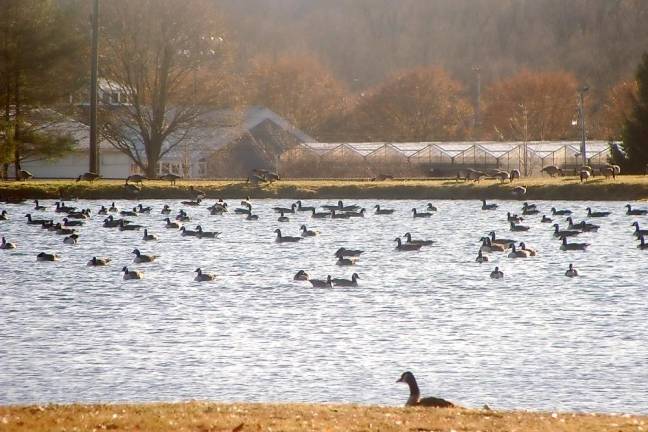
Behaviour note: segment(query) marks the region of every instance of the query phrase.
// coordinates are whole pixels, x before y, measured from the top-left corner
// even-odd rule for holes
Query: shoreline
[[[566,200],[629,201],[648,200],[648,176],[619,176],[616,180],[597,177],[582,185],[577,177],[543,178],[528,178],[512,183],[501,183],[495,180],[483,180],[479,183],[469,182],[457,182],[452,179],[415,179],[380,181],[374,182],[367,180],[284,180],[260,186],[254,186],[239,180],[181,180],[173,187],[168,181],[154,180],[145,182],[139,194],[125,189],[123,180],[99,180],[93,183],[70,180],[31,180],[23,182],[9,181],[0,181],[0,200],[41,199],[59,199],[61,190],[65,199],[132,199],[136,200],[155,199],[185,199],[191,197],[190,186],[204,191],[208,200],[223,199],[239,199],[248,196],[254,199],[272,198],[277,199],[423,199],[428,200],[451,199],[467,199],[508,200],[517,199],[511,191],[517,186],[525,186],[527,190],[524,200]]]
[[[23,431],[40,432],[57,430],[174,431],[180,430],[201,432],[216,431],[234,431],[238,432],[267,430],[292,432],[301,431],[403,431],[498,431],[519,430],[527,432],[554,431],[602,431],[612,430],[620,432],[645,430],[648,424],[648,416],[624,414],[605,414],[558,412],[503,411],[457,408],[448,409],[391,407],[367,405],[337,404],[304,404],[220,403],[192,401],[175,403],[36,405],[0,406],[0,429],[8,431]]]

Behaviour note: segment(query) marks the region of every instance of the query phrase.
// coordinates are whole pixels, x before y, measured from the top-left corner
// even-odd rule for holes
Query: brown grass
[[[61,405],[0,407],[0,431],[56,432],[61,431],[175,431],[209,432],[232,431],[240,432],[253,431],[386,431],[445,431],[503,431],[538,432],[542,431],[587,432],[606,431],[625,432],[646,430],[648,426],[648,416],[528,412],[502,412],[483,410],[414,408],[392,408],[373,406],[340,405],[274,404],[224,404],[192,402],[172,404],[103,405]]]

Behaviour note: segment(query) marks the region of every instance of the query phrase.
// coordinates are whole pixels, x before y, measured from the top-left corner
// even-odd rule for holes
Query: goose
[[[510,222],[510,230],[514,232],[520,232],[529,231],[530,227],[528,226],[522,225],[518,225],[513,222]]]
[[[67,217],[62,219],[64,223],[63,225],[66,226],[83,226],[84,224],[84,222],[80,220],[70,221]]]
[[[375,214],[378,215],[389,215],[394,213],[394,209],[381,209],[380,205],[375,205],[374,208],[376,209]]]
[[[50,230],[50,228],[54,227],[53,221],[48,221],[41,224],[41,228]]]
[[[95,257],[88,261],[87,266],[104,266],[108,265],[111,261],[111,259],[109,258],[99,258]]]
[[[497,204],[488,204],[487,205],[486,200],[482,200],[482,204],[483,202],[481,209],[484,210],[495,210],[499,207],[498,206]]]
[[[633,234],[633,235],[638,238],[643,235],[648,235],[648,230],[644,230],[640,229],[639,222],[636,221],[630,225],[635,227],[635,230]]]
[[[171,173],[167,173],[157,177],[161,180],[164,180],[169,181],[172,186],[176,186],[176,181],[182,178],[181,176]]]
[[[59,213],[63,213],[72,212],[76,210],[76,207],[67,206],[66,207],[64,202],[56,202],[55,205],[56,207],[55,212]]]
[[[553,220],[550,218],[543,214],[541,221],[541,223],[553,223]]]
[[[133,262],[138,263],[149,263],[154,261],[159,257],[156,255],[146,255],[141,253],[139,249],[135,248],[131,253],[136,255],[133,261]]]
[[[346,214],[350,217],[364,217],[364,216],[366,209],[362,208],[358,211],[347,211]]]
[[[294,275],[293,280],[300,281],[307,281],[309,280],[309,276],[304,270],[300,270]]]
[[[341,247],[335,252],[334,256],[339,257],[358,257],[365,251],[359,250],[347,249],[343,247]]]
[[[336,210],[331,210],[331,218],[334,219],[349,219],[350,217],[351,216],[347,213],[336,213]]]
[[[170,220],[171,219],[167,217],[165,220],[166,222],[165,228],[170,229],[179,229],[181,226],[182,225],[178,222],[174,222]]]
[[[126,179],[126,183],[130,183],[131,182],[136,183],[142,185],[142,184],[144,180],[148,180],[148,178],[142,175],[136,174],[132,174],[134,175],[129,175]]]
[[[520,250],[528,252],[530,256],[535,256],[537,255],[537,251],[536,250],[531,248],[527,248],[526,244],[523,242],[522,242],[519,244]]]
[[[554,231],[553,236],[557,238],[569,237],[576,236],[582,233],[580,232],[582,231],[574,230],[559,230],[559,224],[554,224],[553,227],[554,227]]]
[[[205,198],[206,197],[206,193],[200,189],[196,189],[192,184],[191,186],[190,184],[188,193],[189,191],[190,196],[196,200],[201,200]]]
[[[115,206],[115,202],[112,202],[110,207],[108,209],[109,212],[118,212],[118,208]]]
[[[24,216],[27,218],[27,224],[32,225],[40,225],[49,220],[41,219],[33,219],[31,215],[29,213]]]
[[[592,212],[592,210],[589,206],[585,209],[588,211],[587,216],[590,217],[594,218],[605,217],[609,216],[612,213],[610,212]]]
[[[6,241],[5,237],[2,237],[2,240],[0,245],[0,249],[8,250],[11,249],[16,249],[16,245],[14,243],[8,242]]]
[[[394,248],[398,251],[418,251],[422,246],[421,244],[407,243],[403,244],[400,239],[401,238],[397,237],[393,240],[397,242],[397,246]]]
[[[506,244],[492,243],[491,237],[482,237],[482,245],[479,251],[488,252],[504,252],[509,248],[510,244]]]
[[[143,206],[140,202],[137,207],[137,209],[139,212],[140,213],[149,213],[153,210],[152,209],[149,205],[148,207],[143,207]]]
[[[123,279],[126,280],[138,280],[143,278],[143,273],[139,271],[129,271],[127,267],[125,265],[122,269],[123,274],[124,272]]]
[[[243,214],[247,215],[251,214],[252,208],[251,204],[249,207],[243,208],[235,208],[234,211],[235,214]]]
[[[326,280],[313,279],[309,279],[309,281],[313,287],[324,288],[329,287],[327,288],[332,288],[332,280],[330,275],[328,275]]]
[[[339,201],[338,204],[334,205],[330,204],[322,205],[321,207],[329,211],[334,210],[341,210],[342,208],[341,201]]]
[[[540,213],[540,211],[536,209],[530,209],[526,208],[528,209],[523,209],[522,214],[525,216],[536,215]]]
[[[70,235],[75,233],[75,229],[69,228],[63,228],[61,224],[59,223],[58,223],[54,226],[56,234],[61,235]]]
[[[2,210],[2,212],[0,214],[0,220],[6,220],[4,221],[8,220],[8,218],[6,210]]]
[[[37,261],[43,262],[46,261],[58,261],[60,257],[58,254],[51,254],[43,252],[40,252],[37,256]]]
[[[297,205],[293,203],[290,208],[280,207],[273,207],[272,209],[277,213],[285,213],[294,214],[296,209]]]
[[[415,244],[419,244],[423,246],[430,246],[434,244],[436,242],[433,240],[413,240],[411,234],[409,232],[405,233],[403,237],[407,238],[406,239],[406,243]]]
[[[315,207],[311,206],[303,206],[303,204],[301,200],[299,200],[296,202],[297,206],[297,211],[314,211],[315,209]]]
[[[201,268],[197,268],[194,272],[197,273],[197,274],[194,280],[198,282],[213,281],[216,279],[215,275],[210,273],[204,273]]]
[[[306,226],[307,225],[301,225],[300,230],[301,228],[302,233],[301,234],[302,237],[313,237],[319,235],[319,232],[314,230],[308,230]]]
[[[19,176],[21,181],[22,180],[24,181],[33,178],[33,174],[26,170],[19,170],[20,176]]]
[[[283,210],[280,214],[280,216],[278,218],[278,222],[289,222],[289,218],[286,216],[285,217]]]
[[[406,402],[405,406],[420,406],[425,407],[448,408],[456,406],[451,402],[440,398],[432,397],[421,398],[419,388],[415,378],[412,372],[406,370],[396,382],[399,383],[405,383],[409,386],[410,394]]]
[[[560,216],[565,215],[567,216],[572,214],[573,212],[570,210],[566,209],[556,210],[555,206],[551,208],[552,215],[556,216]]]
[[[278,243],[294,243],[299,241],[302,240],[302,237],[284,236],[282,236],[281,231],[280,229],[275,229],[275,231],[274,231],[277,235],[275,241]]]
[[[108,214],[108,210],[103,204],[100,209],[99,209],[97,213],[100,215],[106,215]]]
[[[159,240],[158,236],[154,234],[149,234],[147,229],[145,227],[143,237],[144,242],[145,241],[155,241]]]
[[[63,242],[65,243],[63,244],[76,245],[78,242],[78,234],[72,234],[69,236],[64,238]]]
[[[42,211],[46,210],[46,207],[41,205],[39,205],[39,201],[38,200],[34,200],[33,202],[35,205],[34,210],[38,211]]]
[[[522,222],[524,219],[516,214],[512,214],[509,212],[507,212],[507,219],[509,222],[513,222],[518,223]]]
[[[572,218],[568,216],[567,220],[569,229],[575,229],[584,232],[597,232],[600,227],[601,226],[582,221],[577,224],[574,224]]]
[[[90,211],[87,209],[79,212],[68,212],[67,218],[79,219],[89,219],[90,217]]]
[[[345,258],[341,256],[339,256],[337,262],[336,260],[336,265],[341,266],[348,266],[355,265],[357,258]]]
[[[181,236],[186,236],[197,237],[198,235],[198,231],[193,230],[189,230],[184,226],[183,225],[180,229],[181,233]]]
[[[361,278],[359,276],[357,273],[353,273],[351,280],[346,279],[336,278],[332,279],[332,283],[336,286],[349,287],[357,287],[358,285],[357,280]]]
[[[135,208],[132,209],[134,210],[123,210],[119,212],[121,216],[126,217],[134,217],[138,215],[137,209]]]
[[[188,201],[181,201],[181,204],[192,207],[196,207],[201,205],[202,200],[201,198],[197,198],[197,200],[193,201],[194,200]]]
[[[567,237],[561,237],[562,241],[562,244],[560,248],[563,251],[585,251],[586,249],[589,245],[588,243],[567,243]]]
[[[482,252],[481,248],[478,252],[477,258],[474,260],[478,263],[488,262],[488,257],[483,255]]]
[[[435,212],[438,210],[432,203],[428,203],[426,208],[428,211]]]
[[[249,213],[246,218],[246,220],[251,221],[255,221],[259,219],[259,216],[255,214]]]
[[[416,208],[414,208],[412,209],[413,217],[416,218],[428,218],[432,216],[432,213],[426,212],[417,212]]]
[[[103,227],[108,228],[114,228],[119,227],[122,223],[124,224],[128,224],[131,222],[123,219],[116,219],[111,215],[110,215],[105,219],[104,220]]]
[[[124,188],[126,192],[131,194],[136,195],[140,193],[143,187],[133,184],[128,183],[124,185]]]
[[[329,212],[316,212],[313,208],[311,217],[317,219],[322,219],[326,218],[331,217],[332,214]]]
[[[574,277],[578,276],[578,272],[574,267],[573,269],[573,264],[570,263],[569,266],[568,270],[565,272],[565,276],[570,277]]]
[[[191,221],[191,217],[182,209],[181,209],[175,219],[178,221],[182,222],[186,222]]]
[[[644,215],[648,214],[648,210],[644,209],[632,209],[630,204],[626,204],[625,208],[626,207],[627,208],[626,215]]]
[[[533,210],[537,210],[537,205],[535,204],[529,204],[528,202],[524,202],[522,207],[524,211],[524,209]]]
[[[76,181],[78,182],[82,180],[87,181],[91,183],[100,178],[102,177],[96,173],[92,172],[85,172],[77,177]]]
[[[172,211],[168,204],[164,204],[164,205],[161,211],[161,214],[165,214],[167,215],[171,213]]]
[[[643,250],[648,249],[648,245],[645,241],[644,235],[642,235],[639,237],[640,243],[637,247],[638,249]]]
[[[526,186],[518,186],[514,188],[513,188],[511,192],[512,194],[513,195],[517,197],[518,199],[521,198],[527,194],[527,190]]]
[[[498,244],[506,246],[507,248],[511,246],[510,245],[515,243],[516,241],[512,239],[508,239],[496,238],[496,234],[495,231],[490,231],[489,234],[490,238],[489,236],[490,243],[494,244]]]
[[[493,279],[502,279],[504,278],[504,274],[503,272],[499,270],[499,267],[495,267],[495,268],[490,274],[490,278]]]
[[[217,238],[221,233],[222,232],[212,231],[203,231],[203,229],[201,225],[197,225],[196,228],[197,233],[199,238]]]
[[[580,170],[579,173],[580,183],[587,182],[587,180],[590,178],[591,174],[588,170]]]
[[[127,223],[122,219],[120,222],[119,226],[119,230],[122,231],[132,231],[139,230],[144,227],[142,225]]]
[[[515,245],[513,244],[511,247],[511,251],[508,255],[508,258],[528,258],[531,254],[527,251],[521,250],[517,250]]]
[[[356,211],[360,210],[360,206],[356,205],[350,205],[344,206],[342,200],[338,201],[338,209],[344,211]]]
[[[209,210],[212,215],[218,215],[229,211],[227,203],[225,202],[221,199],[219,199],[219,201],[215,203],[211,206],[206,209]]]

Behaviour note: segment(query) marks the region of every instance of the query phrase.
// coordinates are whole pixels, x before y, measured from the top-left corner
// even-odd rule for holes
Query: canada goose
[[[67,217],[62,219],[64,223],[63,225],[66,226],[83,226],[84,224],[84,222],[80,220],[70,221]]]
[[[553,220],[550,218],[543,214],[541,221],[541,223],[553,223]]]
[[[124,188],[126,192],[131,194],[136,195],[140,193],[143,187],[128,183],[124,185]]]
[[[40,225],[43,223],[48,221],[49,220],[41,219],[32,219],[31,213],[30,215],[29,213],[24,216],[27,218],[27,224],[32,225]]]
[[[112,261],[111,260],[110,258],[101,258],[93,257],[92,259],[88,261],[87,266],[105,266]]]
[[[293,214],[295,213],[295,209],[297,206],[297,205],[293,203],[290,208],[280,207],[273,207],[272,209],[277,213],[286,213]]]
[[[103,204],[100,209],[99,209],[97,213],[100,215],[106,215],[108,214],[108,210]]]
[[[166,223],[165,228],[170,229],[178,229],[182,226],[181,225],[180,223],[171,221],[168,217],[165,219]]]
[[[438,209],[432,203],[428,203],[426,209],[429,211],[436,212]]]
[[[55,205],[56,207],[55,212],[60,213],[65,213],[72,212],[76,210],[76,207],[66,206],[65,206],[64,202],[56,202]]]
[[[127,267],[125,265],[122,269],[122,272],[124,272],[123,279],[126,280],[138,280],[143,278],[143,273],[139,271],[129,271]]]
[[[573,264],[570,263],[569,266],[568,270],[565,272],[565,276],[570,277],[574,277],[578,276],[578,272],[577,270],[573,268]]]
[[[246,220],[251,221],[255,221],[259,219],[259,216],[255,214],[249,213],[246,218]]]
[[[78,234],[72,234],[69,236],[64,238],[63,242],[65,243],[63,244],[76,245],[78,242]]]
[[[514,188],[513,188],[511,192],[512,194],[513,195],[517,197],[518,199],[521,198],[527,194],[527,190],[526,186],[518,186]]]
[[[589,171],[585,170],[580,170],[579,173],[580,183],[587,182],[587,180],[590,178],[591,174]]]
[[[283,210],[282,212],[281,210],[280,215],[278,218],[278,222],[289,222],[289,219],[286,215],[285,217]]]
[[[521,251],[523,251],[528,252],[529,256],[535,256],[537,255],[537,251],[536,250],[531,248],[527,248],[526,244],[524,242],[520,242],[519,246]]]
[[[351,216],[347,213],[336,213],[336,210],[331,210],[331,218],[334,219],[349,219]]]
[[[211,215],[221,215],[229,211],[227,203],[215,203],[214,205],[207,209],[209,210]]]
[[[350,217],[364,217],[364,215],[366,211],[366,209],[362,208],[358,211],[347,211],[346,214]]]
[[[181,204],[192,207],[196,207],[201,205],[202,200],[201,198],[197,198],[194,202],[193,200],[187,201],[181,201]]]
[[[336,260],[336,265],[341,266],[348,266],[355,265],[357,258],[354,257],[350,258],[345,258],[341,256],[339,256],[337,262]]]
[[[576,236],[582,233],[580,232],[582,231],[574,230],[559,230],[559,224],[554,224],[553,227],[554,227],[554,231],[553,236],[557,238],[569,237]]]
[[[41,224],[41,228],[43,229],[47,229],[49,230],[54,227],[53,221],[48,221]]]
[[[243,208],[235,208],[234,211],[235,214],[243,214],[247,215],[251,214],[252,208],[251,204],[249,207]]]
[[[37,256],[37,261],[42,261],[40,262],[49,261],[58,261],[60,257],[58,254],[51,254],[43,252],[40,252]]]
[[[418,251],[422,246],[421,244],[407,243],[403,244],[400,239],[401,238],[397,237],[393,240],[397,242],[397,246],[394,248],[398,251]]]
[[[297,206],[297,211],[314,211],[315,209],[315,207],[309,206],[304,206],[303,207],[301,199],[296,202]]]
[[[181,233],[181,236],[186,236],[197,237],[198,235],[198,231],[193,230],[189,230],[184,226],[183,225],[180,229]]]
[[[38,211],[42,211],[46,210],[46,207],[41,205],[39,205],[39,201],[37,200],[35,200],[33,201],[35,205],[34,210]]]
[[[338,209],[344,211],[356,211],[360,210],[360,206],[356,205],[350,205],[344,206],[342,200],[338,201]]]
[[[14,243],[8,242],[6,241],[5,237],[2,237],[2,241],[0,245],[0,249],[8,250],[11,249],[16,249],[16,245]]]
[[[93,182],[101,177],[101,176],[95,173],[91,172],[86,172],[78,176],[76,181],[78,182],[82,180],[87,181],[92,183]]]
[[[322,219],[326,218],[331,217],[332,214],[329,212],[316,212],[313,208],[311,217],[314,218],[318,219]]]
[[[567,243],[567,237],[562,237],[562,244],[560,248],[561,250],[566,251],[575,251],[573,250],[581,251],[585,251],[586,249],[589,245],[588,243]]]
[[[488,262],[488,257],[483,255],[482,252],[481,248],[478,252],[477,258],[474,260],[478,263]]]
[[[294,275],[293,280],[300,281],[307,281],[309,280],[309,276],[304,270],[300,270]]]
[[[172,186],[176,185],[176,181],[182,178],[181,176],[172,173],[168,173],[162,175],[158,177],[160,180],[164,180],[169,181]]]
[[[509,175],[511,184],[515,179],[519,179],[521,178],[521,174],[519,170],[517,169],[512,169]]]
[[[632,209],[631,205],[627,203],[625,207],[627,208],[626,215],[644,215],[648,214],[648,210],[642,209]]]
[[[528,226],[522,225],[518,225],[513,222],[510,222],[510,230],[514,232],[520,232],[529,231],[530,227]]]
[[[20,170],[19,173],[19,180],[25,181],[30,179],[33,178],[33,174],[26,170]]]
[[[556,210],[555,206],[551,208],[552,215],[557,216],[567,215],[567,216],[572,214],[572,211],[567,209]]]
[[[648,230],[644,230],[640,229],[639,222],[636,221],[630,225],[635,227],[635,230],[633,234],[633,235],[638,238],[643,235],[648,235]]]
[[[527,208],[523,208],[522,214],[525,216],[536,215],[540,213],[540,211],[539,210],[534,208],[526,207]]]
[[[454,404],[446,400],[440,398],[432,397],[421,398],[419,388],[415,378],[412,372],[407,371],[402,374],[400,378],[395,382],[400,383],[404,382],[409,386],[410,394],[406,402],[405,406],[422,406],[426,407],[449,408],[454,407]]]
[[[643,250],[648,249],[648,245],[645,241],[644,235],[642,235],[639,237],[640,243],[637,247],[638,249]]]
[[[504,274],[503,272],[499,270],[499,267],[495,267],[495,268],[490,274],[491,279],[502,279],[504,278]]]
[[[121,216],[126,217],[134,217],[138,216],[138,213],[136,208],[133,208],[133,210],[123,210],[119,212]]]
[[[109,212],[118,212],[118,208],[116,207],[114,202],[112,202],[110,207],[108,209]]]
[[[338,204],[334,205],[330,204],[322,205],[321,207],[329,211],[334,210],[342,210],[341,200],[340,202],[339,200]]]
[[[167,215],[171,213],[172,211],[168,204],[164,204],[164,205],[161,211],[161,214],[165,214]]]
[[[274,231],[277,235],[275,241],[278,243],[294,243],[299,241],[302,240],[302,237],[284,236],[282,236],[281,231],[280,229],[275,229],[275,231]]]
[[[423,246],[430,246],[432,245],[436,242],[432,240],[413,240],[411,234],[409,232],[405,233],[403,237],[407,238],[406,239],[406,242],[412,244],[419,244]]]
[[[353,273],[351,280],[339,278],[336,278],[332,279],[332,283],[336,286],[349,287],[357,287],[358,285],[357,280],[361,278],[359,276],[357,273]]]
[[[197,274],[194,280],[198,282],[212,281],[216,278],[214,274],[209,273],[205,273],[200,269],[202,268],[198,268],[193,272],[197,273]]]
[[[148,206],[149,207],[143,207],[143,206],[140,202],[137,207],[137,211],[140,213],[149,213],[152,211],[152,207]]]
[[[126,224],[130,223],[130,222],[123,219],[116,219],[111,215],[110,215],[105,219],[104,220],[103,227],[108,228],[114,228],[119,227],[122,223]]]
[[[61,224],[57,223],[54,227],[56,234],[61,235],[70,235],[75,233],[75,229],[69,228],[63,228]]]
[[[119,230],[122,231],[132,231],[139,230],[144,227],[142,225],[134,224],[130,224],[132,223],[127,224],[124,220],[121,220],[119,226]]]
[[[302,233],[301,234],[302,237],[311,237],[319,235],[319,232],[314,230],[308,230],[306,226],[307,225],[301,225],[300,230],[301,228]]]
[[[196,225],[196,230],[198,234],[197,236],[202,239],[203,238],[214,238],[218,237],[221,233],[222,232],[212,231],[203,231],[203,229],[201,225]]]
[[[175,220],[182,222],[186,222],[191,221],[191,217],[182,209],[181,209],[178,214],[177,216],[176,214]]]
[[[67,218],[77,219],[89,219],[90,217],[90,211],[86,209],[87,210],[82,210],[79,212],[68,212]]]
[[[148,180],[148,178],[142,175],[136,174],[132,174],[134,175],[129,175],[126,179],[126,183],[132,182],[137,184],[142,185],[142,184],[144,180]]]
[[[343,247],[340,247],[334,254],[334,256],[339,257],[358,257],[365,251],[359,250],[347,249]]]
[[[329,287],[327,288],[332,288],[332,280],[330,275],[328,275],[326,280],[313,279],[309,279],[309,281],[313,287],[324,288]]]
[[[587,216],[590,217],[596,218],[601,217],[606,217],[610,215],[612,213],[610,212],[592,212],[592,211],[590,207],[587,207],[586,210],[588,211]]]
[[[375,205],[374,208],[376,209],[375,214],[378,215],[389,215],[394,213],[394,209],[381,209],[380,205]]]
[[[508,258],[527,258],[531,255],[528,251],[520,250],[516,249],[516,246],[513,244],[511,247],[511,251],[508,255]]]
[[[563,176],[562,169],[561,169],[555,166],[551,165],[542,168],[541,172],[546,173],[553,177],[557,175]]]
[[[482,245],[479,251],[488,252],[503,252],[507,250],[512,243],[506,244],[492,243],[491,237],[484,237],[480,240],[482,240]]]
[[[205,198],[206,197],[206,193],[200,189],[196,189],[193,185],[190,185],[188,191],[191,197],[195,200],[201,200]]]
[[[154,234],[149,234],[147,229],[145,227],[143,237],[144,242],[145,241],[154,241],[159,240],[158,236]]]
[[[524,219],[516,214],[512,214],[509,212],[507,212],[507,221],[509,222],[521,223]]]
[[[0,220],[6,220],[4,221],[8,220],[8,218],[6,210],[2,210],[2,212],[0,214]]]
[[[484,210],[494,210],[498,208],[498,205],[496,204],[488,204],[487,205],[486,200],[482,200],[482,204],[483,202],[481,209]]]
[[[141,253],[139,249],[135,248],[131,253],[136,255],[133,261],[135,263],[149,263],[155,261],[158,256],[154,255],[146,255]]]
[[[575,229],[584,232],[597,232],[600,227],[601,226],[582,221],[575,225],[571,217],[568,217],[567,220],[569,229]]]
[[[426,212],[417,212],[416,208],[414,208],[412,209],[413,217],[416,218],[428,218],[432,216],[432,213]]]

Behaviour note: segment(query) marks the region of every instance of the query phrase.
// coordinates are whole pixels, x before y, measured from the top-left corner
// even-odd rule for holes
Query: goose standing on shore
[[[456,406],[451,402],[440,398],[432,397],[421,398],[420,391],[416,380],[412,372],[407,371],[402,374],[400,378],[395,382],[400,383],[405,383],[409,386],[410,394],[406,402],[405,406],[420,406],[425,407],[448,408]]]

